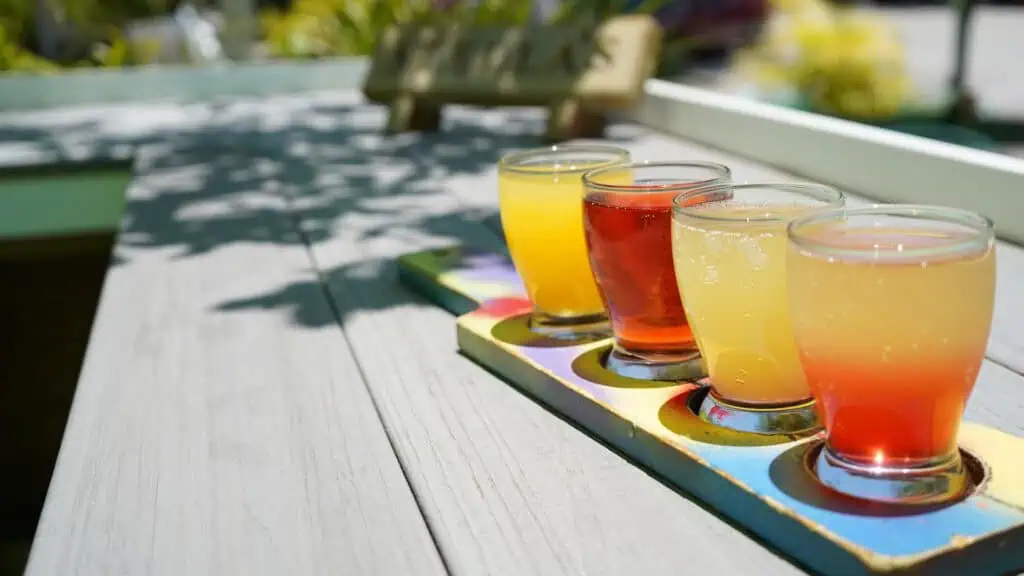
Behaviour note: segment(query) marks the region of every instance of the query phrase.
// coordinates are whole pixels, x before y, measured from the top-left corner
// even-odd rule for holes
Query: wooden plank
[[[107,276],[66,432],[27,569],[27,575],[76,574],[224,575],[283,574],[441,574],[446,573],[361,377],[310,264],[308,253],[294,233],[277,193],[261,187],[256,163],[267,159],[243,149],[178,148],[140,161],[116,248],[117,260]],[[286,299],[290,307],[281,311],[274,304]]]
[[[1020,374],[1024,374],[1024,301],[1021,297],[1024,292],[1024,249],[1011,243],[1000,242],[997,248],[997,271],[996,306],[992,331],[987,354],[991,359]]]

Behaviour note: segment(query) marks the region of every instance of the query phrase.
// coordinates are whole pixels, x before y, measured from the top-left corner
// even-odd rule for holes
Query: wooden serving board
[[[526,319],[531,309],[511,262],[504,255],[474,252],[455,247],[406,255],[399,260],[400,281],[457,315],[458,344],[463,353],[661,476],[666,482],[690,494],[801,563],[826,574],[923,574],[995,576],[1024,568],[1024,439],[966,421],[961,429],[960,446],[984,463],[973,471],[985,479],[965,500],[939,507],[897,507],[846,499],[821,487],[806,468],[807,456],[821,446],[820,437],[797,439],[748,435],[720,429],[698,419],[691,407],[703,390],[698,384],[645,382],[615,376],[602,368],[600,359],[611,340],[570,345],[538,337],[527,330]]]

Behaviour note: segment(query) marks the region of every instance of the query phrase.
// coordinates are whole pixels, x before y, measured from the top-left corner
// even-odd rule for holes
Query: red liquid
[[[900,467],[924,466],[951,455],[955,450],[960,420],[980,367],[980,355],[937,359],[917,364],[891,365],[882,370],[875,366],[862,367],[852,363],[839,363],[822,358],[804,355],[802,359],[805,373],[818,401],[818,408],[827,430],[829,447],[837,456],[861,465]]]
[[[687,323],[674,272],[671,242],[671,193],[660,194],[612,195],[593,193],[584,198],[584,224],[591,265],[601,296],[610,318],[618,345],[628,351],[639,354],[676,353],[695,349],[694,337]]]

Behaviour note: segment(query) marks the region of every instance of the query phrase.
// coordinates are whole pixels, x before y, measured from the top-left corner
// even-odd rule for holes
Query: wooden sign
[[[652,17],[640,14],[617,16],[601,23],[585,22],[534,28],[474,27],[457,24],[425,24],[398,26],[387,29],[380,39],[363,90],[368,99],[391,106],[387,129],[391,132],[438,129],[442,104],[462,104],[512,106],[530,105],[551,107],[547,137],[558,140],[582,136],[597,136],[603,129],[602,111],[631,106],[642,94],[644,81],[654,72],[660,50],[662,29]]]

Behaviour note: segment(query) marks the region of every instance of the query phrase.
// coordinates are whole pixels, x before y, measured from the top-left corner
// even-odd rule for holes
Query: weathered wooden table
[[[384,113],[345,92],[213,104],[94,107],[0,117],[0,158],[9,165],[134,156],[134,176],[64,439],[27,570],[28,575],[485,574],[795,574],[803,571],[456,353],[453,318],[397,285],[393,260],[402,253],[459,242],[488,248],[501,242],[486,220],[496,214],[495,161],[507,150],[535,145],[544,125],[539,111],[455,111],[438,135],[381,136]],[[968,410],[968,418],[1024,435],[1024,307],[1020,304],[1024,251],[1004,243],[999,250],[999,293],[991,352]],[[618,124],[610,134],[637,157],[711,159],[728,163],[740,179],[792,178],[769,167],[630,124]]]

